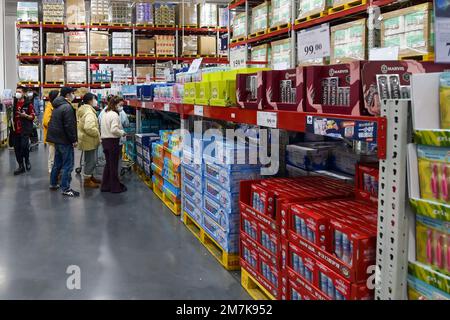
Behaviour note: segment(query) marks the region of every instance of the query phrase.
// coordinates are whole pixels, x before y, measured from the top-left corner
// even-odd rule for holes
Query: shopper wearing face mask
[[[83,151],[84,157],[84,187],[89,188],[99,188],[101,183],[102,182],[94,177],[94,173],[96,165],[96,157],[97,149],[100,144],[100,129],[95,108],[97,108],[98,104],[97,97],[91,93],[87,93],[83,99],[82,104],[79,108],[77,113],[79,121],[78,126],[78,148]]]
[[[55,157],[50,179],[50,190],[57,190],[61,188],[63,195],[70,197],[79,197],[79,192],[72,190],[70,186],[72,173],[74,166],[74,147],[76,147],[78,139],[77,134],[77,121],[76,112],[71,103],[75,100],[74,88],[63,87],[60,92],[60,96],[53,101],[53,105],[54,109],[52,115],[48,128],[47,137],[47,141],[55,145]],[[62,171],[61,186],[58,185],[58,175]]]
[[[49,174],[50,174],[53,167],[55,154],[55,149],[54,144],[50,143],[47,143],[47,135],[49,123],[52,115],[53,109],[53,104],[52,106],[53,101],[57,98],[59,94],[59,90],[52,90],[49,94],[47,103],[46,104],[44,112],[43,121],[43,140],[44,144],[48,144],[48,168]]]
[[[21,88],[17,88],[13,108],[13,125],[11,133],[16,157],[19,167],[14,171],[14,175],[19,175],[25,172],[25,170],[30,171],[31,169],[31,164],[29,158],[30,137],[33,130],[33,122],[35,118],[35,113],[32,100],[26,98],[24,90]]]
[[[108,106],[101,118],[101,132],[102,144],[105,156],[106,162],[103,174],[103,179],[101,187],[101,192],[123,193],[128,189],[119,181],[118,167],[121,154],[120,145],[120,139],[126,135],[125,131],[124,131],[120,120],[119,111],[123,106],[123,101],[120,97],[114,96],[109,101]]]

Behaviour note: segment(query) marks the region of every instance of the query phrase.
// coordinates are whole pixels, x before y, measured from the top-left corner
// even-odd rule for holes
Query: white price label
[[[194,60],[193,61],[189,68],[188,73],[194,73],[198,72],[199,69],[201,65],[203,58],[199,58]]]
[[[203,117],[204,113],[204,107],[200,105],[194,105],[194,115]]]
[[[257,125],[260,126],[268,127],[273,128],[277,128],[277,113],[273,112],[266,112],[258,111],[257,114]]]
[[[304,61],[306,60],[322,58],[330,56],[330,33],[329,24],[322,24],[322,25],[312,28],[300,31],[297,35],[298,51],[298,61]]]
[[[164,111],[169,112],[170,112],[170,104],[169,103],[165,103],[164,106]]]
[[[436,41],[435,46],[435,62],[442,63],[450,63],[450,18],[442,16],[438,17],[439,11],[437,9],[435,21],[434,26],[435,24],[435,37]],[[450,15],[450,12],[446,13]],[[446,9],[449,11],[450,9]]]

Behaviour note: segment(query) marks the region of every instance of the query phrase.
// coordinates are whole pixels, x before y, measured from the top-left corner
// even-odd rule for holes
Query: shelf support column
[[[4,34],[5,30],[5,1],[1,1],[0,4],[0,54],[1,52],[0,59],[0,90],[1,90],[5,89],[6,83],[6,76],[5,71],[6,65],[5,65],[4,42],[5,38]]]

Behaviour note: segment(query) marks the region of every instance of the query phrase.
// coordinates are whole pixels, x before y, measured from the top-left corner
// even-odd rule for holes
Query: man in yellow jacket
[[[79,108],[77,113],[78,123],[78,148],[84,152],[84,186],[87,188],[100,188],[101,181],[95,178],[94,175],[96,164],[96,159],[97,149],[100,144],[100,131],[99,124],[95,108],[97,105],[97,100],[95,95],[91,93],[87,93],[83,98],[83,103]]]
[[[44,114],[43,119],[43,140],[44,144],[47,144],[47,138],[48,126],[50,122],[53,110],[54,109],[52,104],[54,100],[58,97],[60,91],[56,90],[52,90],[49,94],[48,100],[45,106]],[[49,174],[51,173],[54,162],[55,152],[55,148],[53,144],[52,143],[48,143],[48,168]]]

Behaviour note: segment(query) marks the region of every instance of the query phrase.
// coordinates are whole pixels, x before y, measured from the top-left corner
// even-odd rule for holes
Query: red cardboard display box
[[[305,67],[306,81],[306,100],[305,111],[310,112],[351,115],[356,116],[365,115],[369,115],[360,101],[362,97],[361,82],[361,68],[366,61],[355,61],[350,63],[324,66],[309,66]]]
[[[241,260],[244,260],[248,266],[250,266],[253,270],[258,271],[259,261],[259,256],[257,244],[253,241],[246,235],[241,233],[240,242],[240,252]]]
[[[376,203],[378,200],[378,195],[379,173],[379,168],[378,163],[358,163],[356,167],[356,173],[355,180],[357,196],[362,199],[364,199]]]
[[[420,73],[441,72],[446,70],[450,70],[450,64],[436,64],[433,62],[422,62],[411,60],[404,60],[402,61],[370,61],[365,63],[362,68],[361,74],[361,78],[364,101],[365,114],[379,116],[381,112],[381,99],[385,99],[396,98],[400,99],[405,98],[410,99],[410,82],[412,74]],[[400,87],[392,91],[389,87],[381,95],[377,82],[377,75],[386,75],[389,84]],[[388,77],[392,75],[392,81]]]
[[[251,109],[258,109],[262,110],[261,96],[258,95],[259,89],[260,86],[264,86],[263,82],[258,82],[257,73],[250,73],[246,74],[237,74],[236,78],[237,96],[237,101],[238,105],[242,108]]]

